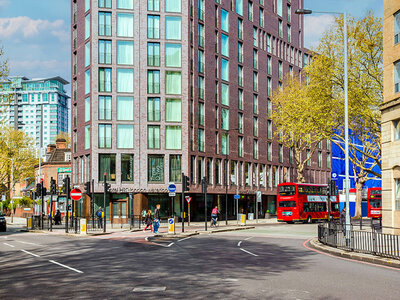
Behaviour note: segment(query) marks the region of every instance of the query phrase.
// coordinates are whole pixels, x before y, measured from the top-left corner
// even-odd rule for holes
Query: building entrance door
[[[111,213],[113,218],[112,219],[113,223],[119,224],[123,224],[127,223],[127,212],[128,214],[127,208],[128,210],[127,200],[122,200],[124,201],[118,201],[112,202],[112,211]]]

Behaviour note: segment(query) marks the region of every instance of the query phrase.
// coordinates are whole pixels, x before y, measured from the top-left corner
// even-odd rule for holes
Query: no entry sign
[[[82,196],[82,192],[78,189],[74,189],[72,190],[71,190],[70,194],[72,199],[76,201],[81,199]]]

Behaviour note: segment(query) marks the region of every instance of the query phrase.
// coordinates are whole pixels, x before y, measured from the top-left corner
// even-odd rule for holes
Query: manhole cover
[[[164,287],[137,287],[133,289],[133,292],[156,292],[165,291],[166,289],[165,285]]]

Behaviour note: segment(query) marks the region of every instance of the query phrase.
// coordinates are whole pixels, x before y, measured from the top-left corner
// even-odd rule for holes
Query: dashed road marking
[[[3,244],[13,248],[16,247],[7,243],[3,243]]]
[[[71,270],[78,273],[84,273],[81,271],[76,269],[60,263],[56,261],[52,260],[49,260],[49,262]]]
[[[17,242],[30,245],[41,246],[38,244],[29,242],[21,241],[17,241]]]
[[[165,291],[166,289],[166,287],[164,286],[162,287],[137,287],[132,290],[134,292],[156,292]]]
[[[248,240],[254,237],[252,236],[250,237],[248,237],[243,240]]]
[[[38,255],[25,250],[21,249],[22,252],[29,254],[35,257],[41,257]]]
[[[257,257],[258,255],[246,250],[242,248],[240,248],[240,250],[249,254]]]
[[[179,242],[192,238],[190,237],[185,237],[187,238],[183,238],[177,241]]]

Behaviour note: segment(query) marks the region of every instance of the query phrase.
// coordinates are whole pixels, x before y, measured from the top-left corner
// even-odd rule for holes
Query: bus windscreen
[[[280,201],[278,206],[281,207],[296,207],[296,201]]]
[[[279,190],[278,191],[280,196],[291,196],[296,194],[296,186],[292,185],[282,185],[284,186],[279,186]]]

